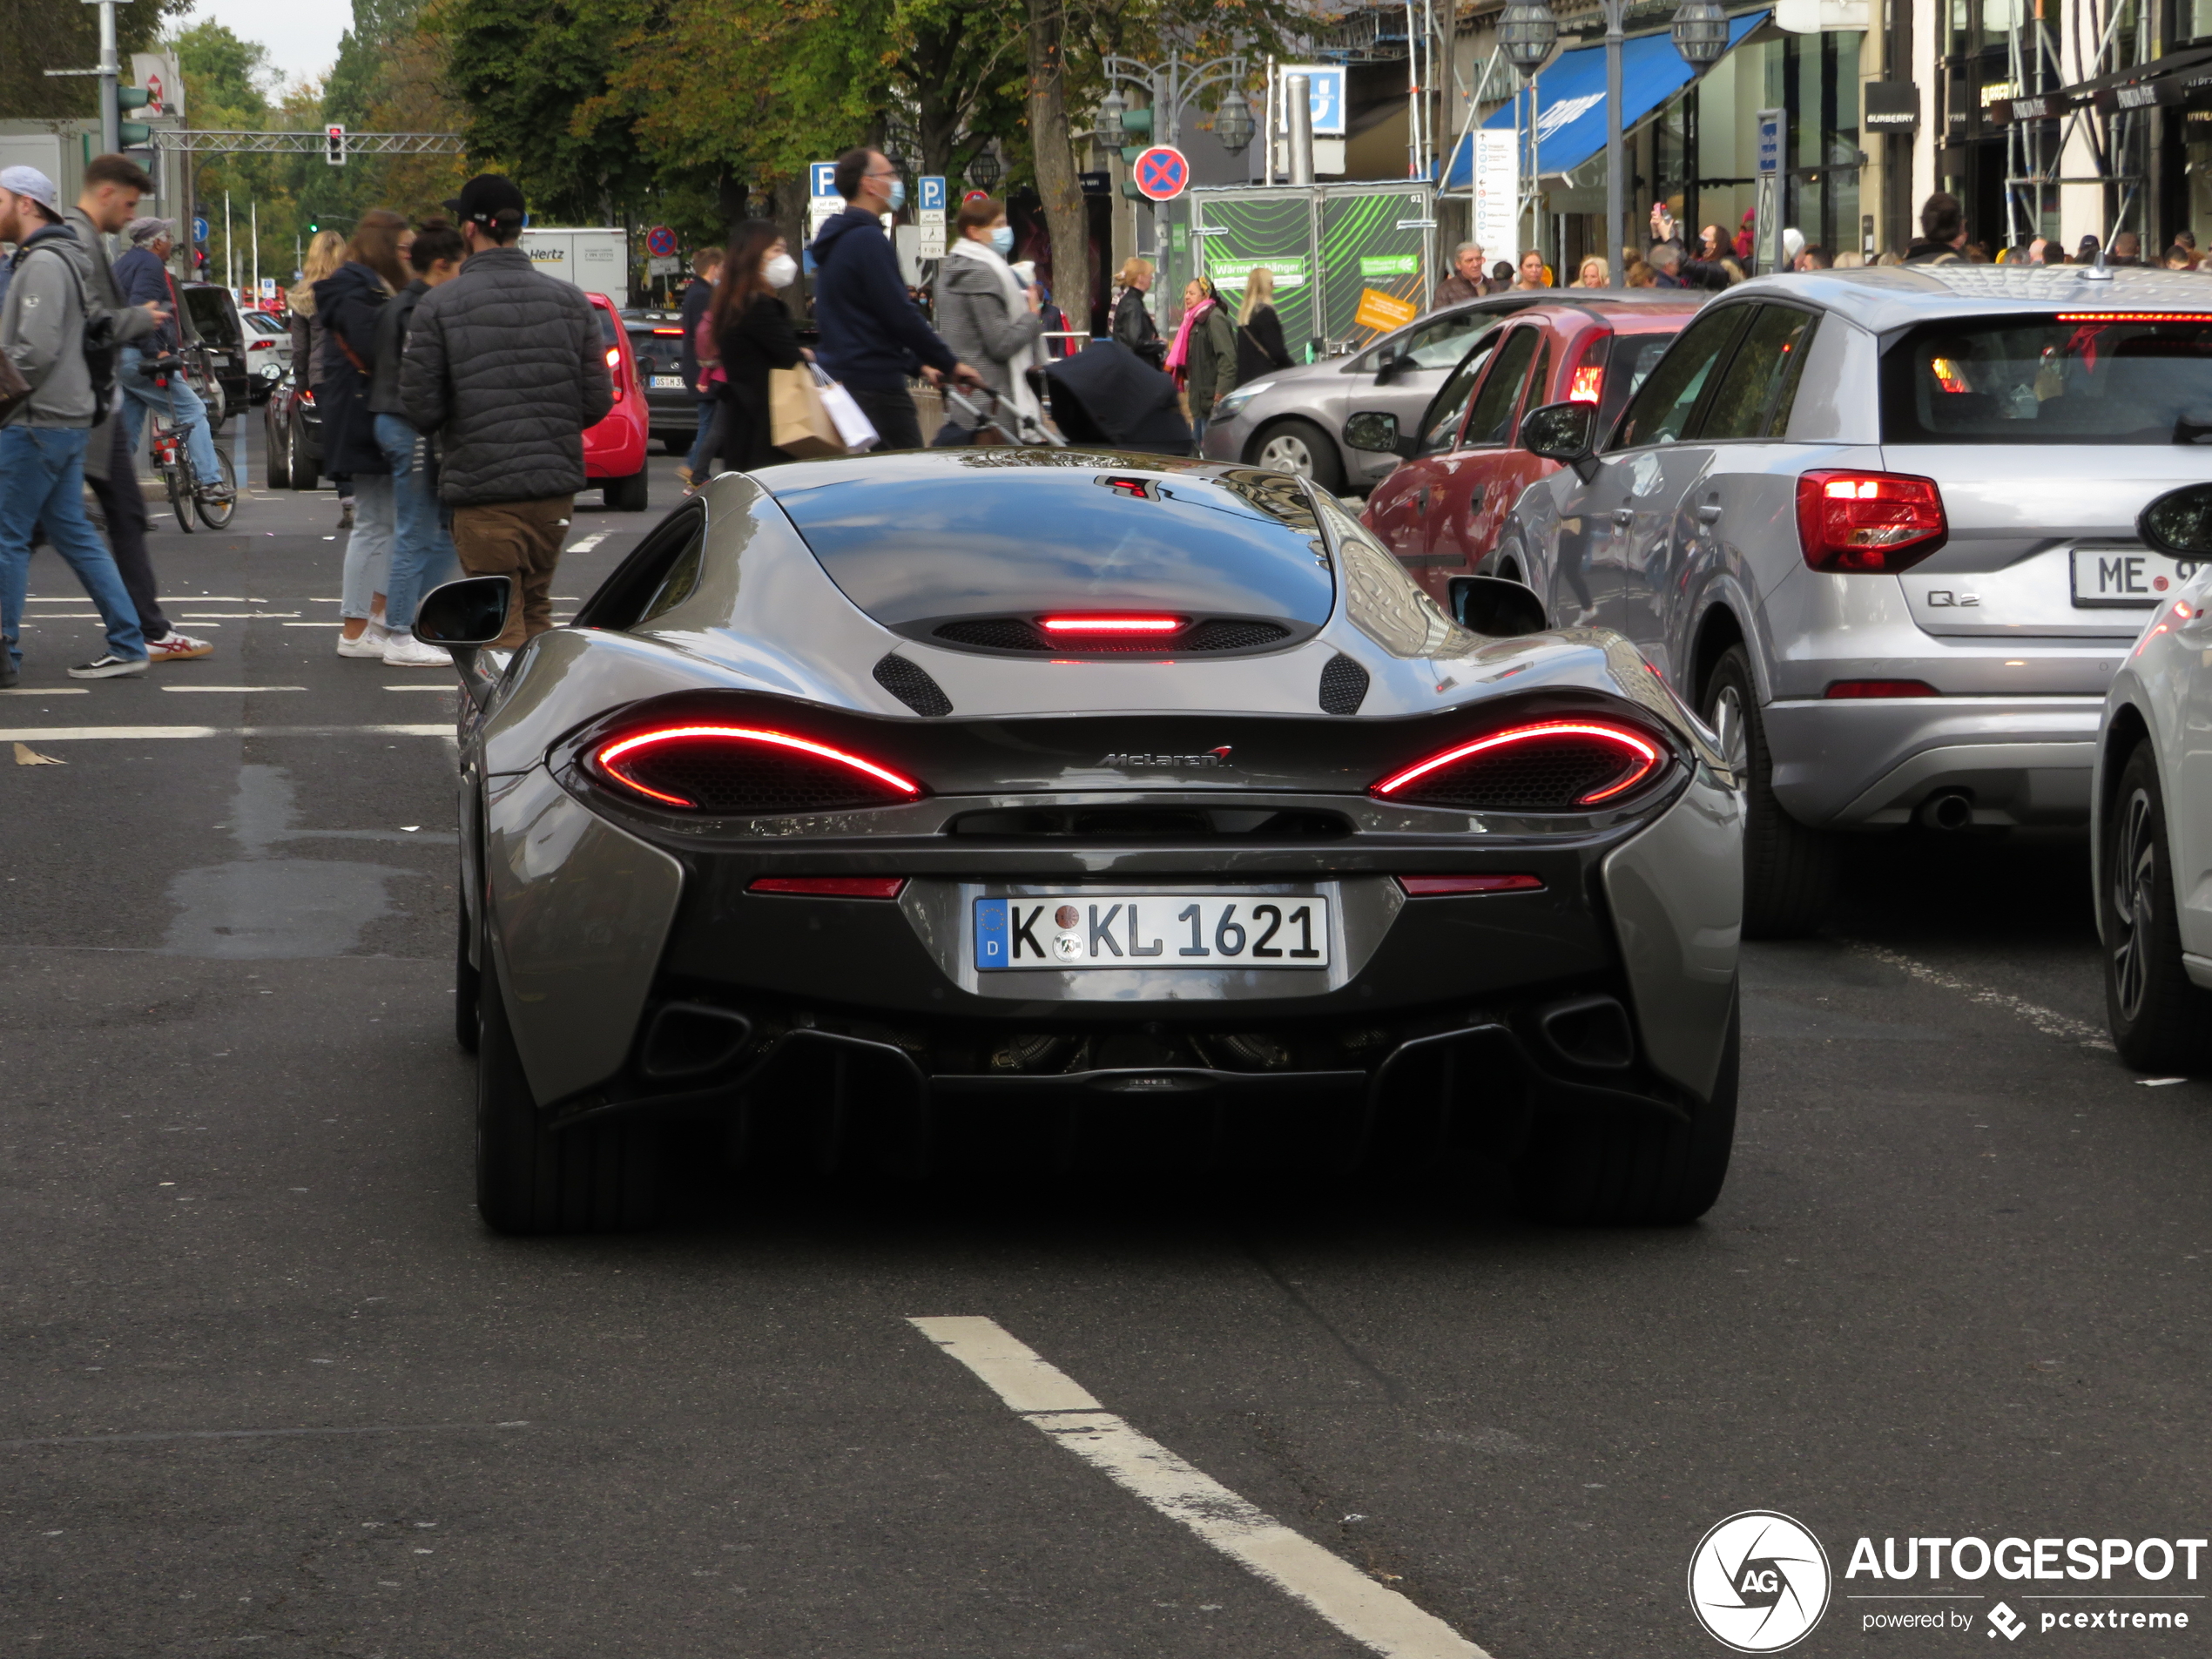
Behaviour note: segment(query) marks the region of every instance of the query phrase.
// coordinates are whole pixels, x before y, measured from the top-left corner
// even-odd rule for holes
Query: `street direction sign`
[[[195,216],[191,223],[194,242],[204,242],[208,239],[211,230],[209,221],[204,217]]]
[[[1156,145],[1143,152],[1136,159],[1132,172],[1139,192],[1155,202],[1171,200],[1182,193],[1190,183],[1190,165],[1181,152],[1170,145]]]
[[[947,205],[947,179],[942,176],[921,176],[918,181],[918,212],[943,212]]]
[[[678,251],[678,238],[671,228],[660,225],[649,230],[646,236],[646,246],[649,255],[657,259],[674,258]]]

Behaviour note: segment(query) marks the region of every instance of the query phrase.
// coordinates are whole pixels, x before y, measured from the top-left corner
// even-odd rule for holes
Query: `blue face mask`
[[[995,227],[991,231],[990,240],[992,247],[1002,258],[1010,254],[1015,246],[1015,237],[1010,226],[1002,225]]]
[[[896,212],[904,207],[907,198],[903,179],[894,179],[891,183],[887,206],[889,211]]]

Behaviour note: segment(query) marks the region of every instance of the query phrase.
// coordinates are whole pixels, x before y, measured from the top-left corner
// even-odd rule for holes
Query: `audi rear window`
[[[1175,471],[1176,463],[1059,450],[1043,465],[1001,449],[880,460],[863,470],[830,462],[773,469],[763,477],[833,580],[861,610],[888,627],[987,613],[1031,613],[1067,607],[1238,615],[1317,626],[1328,619],[1335,592],[1325,542],[1303,491],[1285,475],[1244,469],[1211,477]]]
[[[1900,444],[2161,444],[2212,438],[2212,316],[2130,320],[2060,316],[2006,317],[1923,325],[1887,349],[1882,364],[1883,441]]]

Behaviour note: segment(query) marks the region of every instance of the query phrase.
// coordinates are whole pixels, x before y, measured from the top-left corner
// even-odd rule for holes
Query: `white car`
[[[2193,485],[2162,495],[2143,511],[2136,528],[2145,547],[2143,583],[2161,595],[2140,638],[2114,675],[2106,701],[2095,763],[2092,860],[2110,1028],[2123,1062],[2140,1069],[2171,1071],[2212,1069],[2212,485]]]

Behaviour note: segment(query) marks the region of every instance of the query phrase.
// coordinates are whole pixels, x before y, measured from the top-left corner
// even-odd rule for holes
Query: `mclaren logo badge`
[[[1232,746],[1224,745],[1206,752],[1184,754],[1160,752],[1114,752],[1105,755],[1100,764],[1103,768],[1128,770],[1177,767],[1201,769],[1229,768],[1231,765]]]

